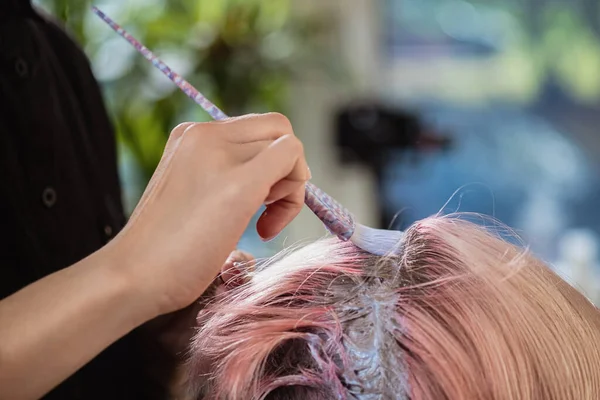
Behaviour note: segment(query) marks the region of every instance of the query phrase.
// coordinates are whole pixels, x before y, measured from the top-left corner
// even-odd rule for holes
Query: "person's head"
[[[337,400],[342,399],[487,399],[593,399],[600,393],[600,314],[594,306],[533,256],[474,224],[452,216],[424,219],[407,230],[400,255],[377,258],[362,252],[351,244],[332,239],[322,240],[259,265],[250,273],[250,282],[213,299],[210,305],[199,314],[200,327],[191,349],[189,372],[197,399]]]

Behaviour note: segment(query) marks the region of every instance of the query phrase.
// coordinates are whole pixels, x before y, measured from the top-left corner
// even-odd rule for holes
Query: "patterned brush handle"
[[[349,240],[353,234],[355,229],[355,223],[351,213],[330,196],[309,182],[307,181],[305,195],[305,203],[316,215],[324,224],[331,233],[336,235],[343,240]],[[96,7],[92,7],[92,11],[128,42],[150,62],[172,81],[187,95],[199,105],[215,120],[222,120],[228,118],[219,108],[207,99],[196,89],[178,74],[171,70],[168,66],[124,29]]]
[[[341,239],[345,241],[349,240],[354,233],[355,227],[354,219],[351,213],[333,198],[311,183],[307,181],[305,189],[305,203],[317,216],[325,225],[330,232],[336,235]]]
[[[227,116],[188,82],[179,75],[173,71],[161,60],[148,49],[115,22],[96,7],[92,7],[92,11],[112,28],[116,32],[136,48],[135,49],[172,81],[189,97],[206,111],[214,120],[221,120],[227,118]]]

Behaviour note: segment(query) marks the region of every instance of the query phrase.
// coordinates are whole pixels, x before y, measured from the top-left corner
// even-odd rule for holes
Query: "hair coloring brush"
[[[349,240],[358,247],[370,253],[377,255],[385,255],[394,253],[398,248],[403,235],[400,231],[387,230],[370,228],[355,222],[352,214],[334,199],[311,183],[306,182],[305,203],[324,224],[330,232],[345,241]],[[199,105],[215,120],[221,120],[229,118],[220,109],[207,99],[189,83],[171,69],[148,49],[115,22],[96,7],[92,7],[93,12],[105,22],[122,37],[135,47],[135,49],[172,81],[189,97]]]

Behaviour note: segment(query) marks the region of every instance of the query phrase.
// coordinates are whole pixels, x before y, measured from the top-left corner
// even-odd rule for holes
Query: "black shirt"
[[[117,233],[125,223],[117,169],[115,136],[87,59],[84,54],[54,22],[34,11],[28,0],[0,0],[0,220],[0,299],[5,297],[37,279],[75,263],[101,247]],[[157,379],[150,379],[147,366],[153,354],[142,347],[142,335],[136,331],[115,344],[49,395],[46,399],[158,399],[166,397]]]

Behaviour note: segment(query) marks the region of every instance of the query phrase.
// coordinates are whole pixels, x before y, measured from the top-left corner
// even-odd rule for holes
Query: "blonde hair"
[[[249,283],[215,298],[199,315],[200,328],[192,346],[189,369],[194,396],[199,399],[301,399],[305,400],[354,399],[474,399],[565,400],[597,399],[600,394],[600,313],[589,301],[526,251],[503,240],[493,232],[455,216],[424,219],[407,230],[399,256],[377,257],[363,253],[351,244],[332,239],[320,241],[265,263],[249,274]]]

